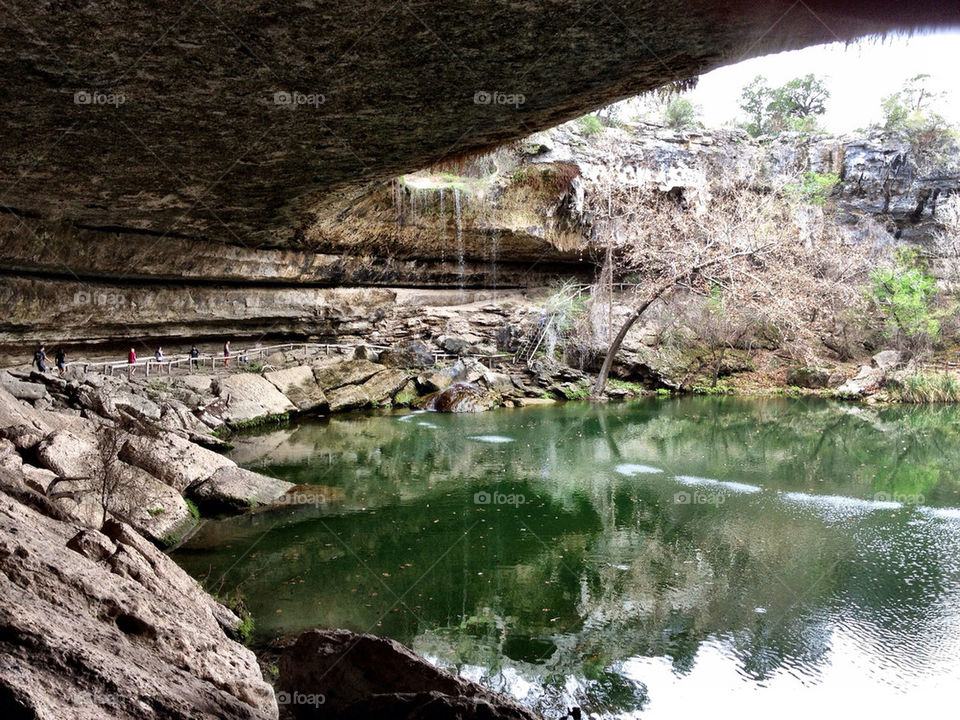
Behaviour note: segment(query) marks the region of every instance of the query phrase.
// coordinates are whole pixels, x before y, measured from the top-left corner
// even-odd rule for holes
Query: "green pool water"
[[[232,457],[246,467],[319,489],[300,498],[314,501],[207,523],[173,558],[214,592],[241,594],[256,620],[256,641],[321,625],[394,637],[444,667],[513,695],[552,718],[574,703],[599,717],[867,717],[942,716],[960,693],[960,409],[951,406],[880,408],[796,399],[678,398],[605,405],[579,403],[463,416],[395,413],[341,416],[239,439]]]

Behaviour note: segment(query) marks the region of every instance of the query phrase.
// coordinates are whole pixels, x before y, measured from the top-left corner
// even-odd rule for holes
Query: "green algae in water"
[[[202,582],[244,595],[259,640],[316,626],[342,627],[396,638],[439,664],[515,696],[552,717],[573,703],[604,717],[712,717],[720,703],[741,718],[767,718],[796,712],[831,717],[848,708],[873,719],[931,712],[952,699],[960,670],[960,407],[870,407],[807,399],[697,398],[604,405],[571,404],[461,416],[384,414],[337,417],[239,439],[232,455],[240,464],[296,483],[324,486],[311,503],[207,523],[173,557]]]

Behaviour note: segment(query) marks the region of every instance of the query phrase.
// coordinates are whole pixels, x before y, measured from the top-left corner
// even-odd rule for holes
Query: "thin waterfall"
[[[498,259],[499,245],[500,240],[498,232],[494,231],[491,238],[490,251],[491,275],[491,281],[493,292],[493,297],[495,301],[497,297],[498,271],[497,263]]]
[[[444,187],[439,187],[439,199],[440,217],[442,221],[442,231],[440,246],[440,255],[441,273],[442,271],[442,266],[445,260],[446,225],[447,226],[444,208]]]
[[[456,215],[457,239],[460,300],[463,301],[465,289],[465,269],[464,244],[462,226],[460,193],[458,188],[454,188]]]

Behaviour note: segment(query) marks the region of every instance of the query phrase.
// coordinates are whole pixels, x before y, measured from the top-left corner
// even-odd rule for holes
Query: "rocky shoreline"
[[[134,378],[71,371],[64,377],[18,369],[0,372],[0,560],[5,606],[0,612],[0,695],[24,717],[276,718],[279,711],[273,688],[265,681],[253,653],[241,644],[244,620],[209,595],[164,553],[195,528],[201,515],[245,512],[260,505],[297,501],[298,493],[292,484],[245,470],[217,451],[228,448],[223,432],[298,416],[397,405],[462,412],[548,401],[541,396],[576,386],[584,377],[572,369],[532,369],[510,374],[486,367],[478,359],[462,358],[446,368],[436,368],[432,354],[420,344],[377,353],[363,347],[348,358],[311,357],[305,350],[291,353],[257,372]],[[422,718],[437,712],[480,713],[487,717],[534,718],[532,714],[508,700],[439,671],[396,644],[362,638],[352,642],[380,643],[377,662],[407,668],[370,699],[380,715],[396,707]],[[354,698],[333,714],[361,718],[373,705],[352,706]],[[313,694],[331,693],[305,681]],[[350,660],[339,671],[357,673]],[[345,635],[323,640],[343,644]]]
[[[258,506],[297,502],[302,495],[292,484],[243,469],[223,454],[231,431],[298,417],[390,406],[464,412],[586,398],[589,377],[575,369],[538,359],[525,366],[488,367],[477,357],[461,357],[447,367],[437,368],[432,351],[419,342],[379,351],[361,346],[348,356],[331,357],[305,348],[271,356],[263,365],[226,373],[132,377],[71,371],[64,377],[18,369],[0,371],[0,560],[5,606],[0,611],[0,695],[26,717],[77,717],[276,718],[281,709],[252,652],[241,644],[244,620],[209,595],[162,551],[185,538],[204,516],[246,512]],[[533,718],[532,714],[508,700],[438,670],[395,643],[334,630],[305,634],[281,655],[278,691],[296,717],[336,716]],[[796,367],[786,379],[794,387],[842,398],[881,399],[909,372],[899,354],[887,350],[855,373]],[[356,653],[324,683],[324,665],[336,648],[367,645],[370,653]],[[374,666],[398,668],[369,692],[359,690]],[[611,399],[645,392],[638,386],[610,388]],[[444,349],[466,352],[477,348],[446,337]],[[297,693],[329,704],[290,704]]]

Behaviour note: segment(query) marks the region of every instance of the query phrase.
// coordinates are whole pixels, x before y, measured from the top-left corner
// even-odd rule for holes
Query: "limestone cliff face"
[[[22,354],[22,342],[108,343],[152,337],[275,336],[364,337],[392,312],[396,288],[439,288],[459,292],[463,302],[474,298],[472,291],[541,286],[559,277],[590,281],[601,249],[592,245],[587,199],[599,183],[645,184],[695,200],[715,177],[779,179],[811,172],[836,174],[841,179],[830,199],[843,220],[854,228],[871,218],[887,229],[891,238],[923,242],[935,227],[937,202],[960,189],[960,158],[921,170],[910,148],[871,137],[786,137],[758,142],[735,130],[680,132],[645,124],[606,129],[599,135],[586,138],[575,123],[545,131],[453,169],[462,175],[438,169],[410,174],[391,181],[362,184],[330,194],[316,205],[294,248],[263,248],[195,242],[184,238],[105,232],[0,215],[0,345]]]

